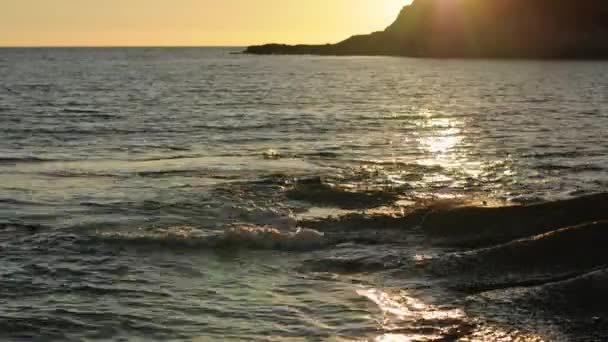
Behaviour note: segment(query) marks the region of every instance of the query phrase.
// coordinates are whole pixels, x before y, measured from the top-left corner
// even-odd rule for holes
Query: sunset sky
[[[411,0],[0,0],[0,46],[232,46],[240,46],[270,42],[299,43],[323,43],[336,42],[356,33],[367,33],[385,28],[395,19],[401,7]]]

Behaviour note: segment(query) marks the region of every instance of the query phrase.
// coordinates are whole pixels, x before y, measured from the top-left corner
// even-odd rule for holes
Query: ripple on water
[[[386,58],[282,57],[262,59],[230,54],[231,49],[12,49],[0,52],[0,217],[1,285],[0,339],[13,340],[210,340],[327,339],[428,340],[540,340],[517,330],[535,315],[520,315],[508,305],[489,312],[512,320],[483,320],[489,313],[453,299],[464,297],[460,292],[440,296],[435,290],[455,272],[464,277],[473,268],[495,271],[504,286],[516,277],[530,277],[514,263],[527,255],[539,269],[560,259],[564,269],[550,268],[550,274],[577,269],[562,258],[579,256],[585,267],[596,267],[604,259],[599,247],[584,248],[604,236],[563,230],[542,238],[530,238],[569,221],[573,224],[606,210],[583,203],[580,209],[516,212],[512,209],[490,210],[492,203],[516,198],[524,202],[605,191],[608,147],[603,141],[608,123],[605,107],[606,67],[605,62],[443,61]],[[602,276],[590,274],[579,279],[517,290],[496,290],[476,295],[483,310],[496,298],[534,308],[535,299],[570,312],[574,302],[555,300],[565,293],[575,299],[604,304],[602,289]],[[428,210],[393,208],[395,201],[432,202],[445,198],[466,200],[472,197],[488,205],[484,210],[456,209],[426,217]],[[485,247],[464,255],[443,257],[445,244],[453,246],[461,243]],[[594,318],[576,331],[602,331]],[[433,272],[440,281],[422,277],[433,266],[452,272]],[[441,247],[431,246],[435,234],[444,234]],[[563,250],[562,254],[534,254],[544,249]],[[476,277],[484,285],[495,285],[487,275]],[[554,243],[563,234],[565,243]]]

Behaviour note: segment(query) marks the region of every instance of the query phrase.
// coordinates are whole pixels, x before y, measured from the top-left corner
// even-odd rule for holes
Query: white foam
[[[284,231],[294,230],[297,226],[297,220],[292,211],[288,209],[274,208],[266,208],[258,206],[252,204],[250,207],[226,206],[219,209],[219,215],[224,222],[231,225],[242,224],[251,224],[259,226],[269,226]]]
[[[295,251],[319,249],[327,244],[324,234],[314,230],[301,228],[293,231],[284,231],[268,226],[263,226],[240,224],[227,227],[223,232],[210,234],[193,227],[170,227],[149,231],[140,229],[132,231],[115,231],[97,232],[97,237],[104,241],[109,242],[127,243],[132,245],[151,244],[156,244],[179,247],[202,248],[244,248],[268,250],[291,250]]]
[[[308,250],[322,247],[326,242],[324,234],[314,230],[301,228],[291,232],[284,232],[269,226],[237,225],[226,229],[222,238],[223,242],[232,245],[244,245],[256,248],[284,250]]]

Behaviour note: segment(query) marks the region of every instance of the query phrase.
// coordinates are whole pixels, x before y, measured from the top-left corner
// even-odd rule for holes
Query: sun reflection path
[[[357,294],[369,300],[377,306],[382,313],[382,319],[378,321],[382,333],[373,339],[374,342],[414,342],[441,341],[486,342],[505,341],[540,342],[546,341],[541,336],[529,333],[497,324],[468,317],[463,308],[447,307],[441,307],[427,303],[412,296],[406,291],[399,291],[399,293],[391,293],[375,288],[362,288],[357,290]]]
[[[381,290],[372,288],[373,289],[361,289],[357,291],[357,294],[368,299],[377,305],[382,312],[383,316],[382,320],[379,324],[385,333],[374,340],[380,342],[389,341],[430,341],[439,339],[453,331],[457,331],[464,322],[465,315],[462,309],[441,309],[432,305],[427,304],[403,292],[398,296],[394,296]]]
[[[369,189],[373,187],[379,190],[391,189],[405,193],[411,198],[455,198],[480,199],[480,203],[498,199],[504,200],[512,197],[513,184],[517,185],[522,176],[518,163],[504,148],[494,136],[485,131],[484,126],[474,114],[466,115],[456,110],[446,111],[423,108],[414,109],[408,108],[400,112],[392,112],[390,119],[379,137],[373,131],[369,134],[371,153],[362,158],[357,156],[352,160],[353,168],[344,173],[342,178]]]
[[[415,120],[415,130],[407,133],[408,137],[401,140],[407,143],[406,148],[414,148],[418,153],[414,162],[419,165],[427,167],[429,171],[438,170],[434,172],[425,172],[421,180],[416,184],[416,188],[429,189],[433,193],[440,193],[439,189],[443,189],[449,193],[465,195],[471,190],[477,191],[493,187],[490,183],[495,178],[493,172],[497,162],[504,162],[493,157],[493,147],[483,140],[484,135],[478,126],[471,123],[474,118],[463,115],[426,109],[422,109],[414,116]]]
[[[417,124],[418,128],[418,141],[422,150],[428,154],[432,154],[440,158],[448,158],[453,159],[458,157],[456,149],[464,140],[464,136],[463,127],[466,125],[462,119],[445,117],[436,118],[425,116],[425,118]]]

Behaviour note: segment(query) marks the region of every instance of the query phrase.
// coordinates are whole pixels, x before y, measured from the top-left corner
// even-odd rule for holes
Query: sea
[[[242,48],[0,48],[0,339],[4,341],[439,341],[560,340],[560,323],[515,310],[494,308],[490,316],[476,299],[456,294],[419,265],[453,250],[433,244],[415,231],[387,230],[352,218],[399,215],[422,202],[471,201],[485,206],[530,204],[594,194],[608,190],[608,62],[427,59],[376,57],[257,56],[241,54]]]

